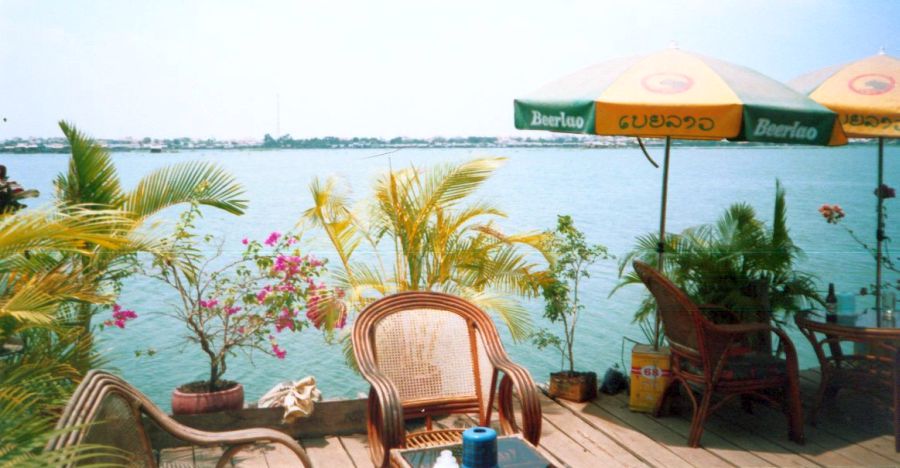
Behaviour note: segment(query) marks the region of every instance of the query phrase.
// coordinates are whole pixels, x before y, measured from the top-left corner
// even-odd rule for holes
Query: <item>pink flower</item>
[[[275,245],[280,237],[281,233],[277,231],[273,231],[268,237],[265,242],[266,245],[271,247]]]
[[[210,299],[205,301],[201,299],[198,304],[203,308],[211,309],[217,306],[218,304],[218,300],[216,299]]]
[[[836,224],[846,215],[842,209],[839,205],[833,205],[823,204],[818,210],[829,224]]]
[[[122,309],[120,305],[114,304],[113,306],[112,319],[104,321],[103,324],[110,327],[115,326],[121,329],[124,329],[127,322],[137,318],[137,314],[132,310],[128,310]]]
[[[292,330],[290,331],[295,331],[294,313],[289,309],[285,308],[276,320],[275,324],[276,332],[280,332],[286,328]]]
[[[243,245],[248,245],[249,241],[248,238],[243,238],[241,242],[242,242]]]
[[[228,306],[224,308],[225,313],[229,316],[233,315],[241,310],[242,310],[242,308],[238,306]]]
[[[272,288],[271,286],[265,286],[264,288],[257,293],[256,297],[257,299],[260,304],[264,303],[265,300],[270,292],[271,292]]]
[[[278,359],[285,359],[286,355],[287,354],[285,350],[281,349],[278,344],[274,343],[272,345],[272,351]]]
[[[287,239],[287,245],[290,246],[291,246],[297,242],[297,238],[292,236]]]

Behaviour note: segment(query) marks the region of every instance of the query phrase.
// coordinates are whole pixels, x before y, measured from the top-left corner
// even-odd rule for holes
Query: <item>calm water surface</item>
[[[807,255],[799,267],[817,275],[822,285],[835,281],[839,290],[854,290],[874,282],[873,260],[841,229],[826,224],[816,210],[823,203],[840,204],[848,214],[845,223],[866,239],[874,239],[876,154],[875,146],[835,148],[731,147],[714,148],[674,148],[671,164],[667,231],[676,232],[693,225],[714,221],[732,202],[750,202],[764,220],[771,220],[776,176],[787,188],[790,234]],[[394,168],[464,160],[478,156],[506,156],[508,161],[478,194],[509,214],[501,223],[507,232],[554,228],[557,214],[571,214],[591,242],[603,243],[619,257],[631,249],[636,236],[658,229],[661,170],[653,168],[636,149],[409,149],[389,155]],[[303,210],[311,205],[308,186],[313,177],[337,176],[353,189],[353,199],[364,200],[375,177],[388,169],[388,156],[369,158],[380,150],[301,150],[293,151],[219,151],[154,154],[122,153],[113,156],[125,187],[133,187],[138,179],[157,167],[188,160],[216,161],[233,173],[246,188],[250,206],[246,214],[238,217],[207,209],[199,228],[224,237],[238,253],[243,236],[261,239],[272,230],[291,230]],[[103,349],[112,366],[166,409],[170,393],[178,384],[207,377],[205,358],[194,346],[184,345],[185,325],[161,315],[175,296],[160,284],[143,278],[129,278],[119,302],[141,314],[127,329],[101,331]],[[352,397],[368,389],[364,381],[345,367],[339,347],[326,344],[313,330],[283,340],[289,355],[284,361],[261,355],[231,358],[227,377],[244,383],[250,402],[280,381],[314,374],[325,397]],[[640,331],[630,320],[644,289],[630,286],[607,298],[617,279],[617,264],[611,261],[597,266],[584,290],[586,309],[577,335],[576,358],[578,368],[600,372],[620,360],[623,336],[641,340]],[[42,192],[41,201],[28,203],[34,207],[50,199],[53,178],[66,168],[67,155],[2,155],[13,179]],[[558,355],[533,350],[527,343],[513,343],[501,326],[501,333],[513,359],[526,365],[540,381],[559,366]],[[899,173],[895,147],[888,147],[885,167],[886,183],[896,186]],[[900,238],[898,201],[888,200],[888,237]],[[801,366],[816,365],[811,347],[797,332],[793,338],[801,354]],[[323,257],[330,256],[328,245],[309,235],[308,249]],[[540,301],[526,303],[537,323],[542,325]],[[159,214],[164,229],[170,227],[179,209]],[[135,357],[135,351],[153,347],[159,352],[153,357]],[[661,159],[660,148],[650,150]]]

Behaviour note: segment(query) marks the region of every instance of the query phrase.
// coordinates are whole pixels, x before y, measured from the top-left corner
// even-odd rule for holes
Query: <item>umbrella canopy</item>
[[[846,144],[846,139],[835,113],[785,85],[749,69],[673,48],[649,55],[618,59],[594,65],[545,86],[531,95],[514,101],[515,125],[517,129],[590,134],[666,138],[662,183],[659,244],[659,269],[663,269],[668,172],[671,139],[729,140],[797,144],[828,145]],[[658,344],[659,325],[658,314],[653,343]]]
[[[835,113],[780,83],[749,69],[676,49],[669,49],[650,55],[613,60],[592,66],[549,84],[527,97],[515,100],[515,124],[518,129],[590,134],[705,139],[824,145],[846,143],[846,138],[839,128]]]
[[[840,122],[845,133],[852,137],[878,138],[877,207],[876,246],[876,277],[875,288],[877,319],[877,326],[881,326],[882,300],[881,296],[882,280],[883,242],[886,238],[884,231],[884,217],[883,201],[886,194],[883,189],[884,138],[900,138],[900,59],[888,55],[882,50],[877,55],[846,64],[831,67],[809,73],[790,81],[790,86],[838,113]]]
[[[844,132],[851,137],[873,137],[896,138],[900,137],[900,59],[887,55],[883,51],[877,55],[846,64],[831,67],[809,73],[793,80],[788,84],[799,92],[838,113]]]

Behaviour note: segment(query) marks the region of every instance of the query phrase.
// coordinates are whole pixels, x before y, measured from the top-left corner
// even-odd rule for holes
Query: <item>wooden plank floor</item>
[[[870,400],[848,392],[840,394],[820,411],[818,426],[805,425],[807,444],[798,446],[787,439],[787,425],[783,415],[763,405],[754,405],[752,414],[745,413],[737,403],[723,408],[706,424],[701,448],[688,448],[686,443],[691,408],[663,418],[628,411],[626,395],[602,396],[593,402],[579,404],[542,397],[543,420],[540,452],[558,466],[587,467],[605,466],[716,467],[753,466],[900,466],[900,455],[894,452],[893,428],[888,408],[875,408]],[[316,467],[370,467],[365,434],[346,436],[334,436],[301,440]],[[213,466],[220,449],[197,449],[184,448],[165,451],[161,461],[163,467]],[[277,467],[290,465],[290,453],[275,447],[262,447],[239,457],[232,465],[242,467]],[[802,372],[802,390],[807,410],[818,385],[819,373],[813,369]],[[470,425],[473,421],[461,416],[452,416],[438,421],[437,425],[446,427]]]

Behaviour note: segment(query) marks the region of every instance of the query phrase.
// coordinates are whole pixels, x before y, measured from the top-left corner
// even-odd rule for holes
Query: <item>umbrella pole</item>
[[[876,282],[875,286],[876,304],[876,317],[877,327],[881,327],[882,323],[882,299],[881,295],[882,279],[882,243],[884,237],[883,198],[881,188],[883,184],[883,162],[884,140],[883,136],[878,138],[878,183],[876,191],[877,199],[876,257]]]
[[[660,227],[659,242],[657,246],[658,258],[658,270],[664,274],[665,234],[665,222],[667,206],[667,191],[670,155],[671,137],[666,137],[665,145],[661,202]],[[660,330],[660,317],[657,309],[655,321],[654,336],[654,350],[658,346]]]

